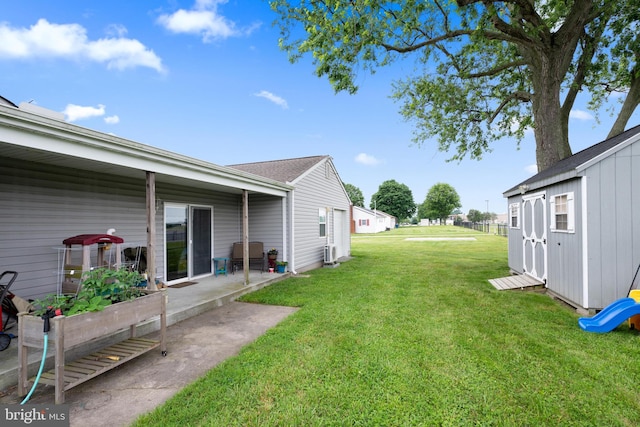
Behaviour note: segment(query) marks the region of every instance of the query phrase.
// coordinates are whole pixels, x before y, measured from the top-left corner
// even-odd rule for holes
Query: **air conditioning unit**
[[[336,263],[337,256],[336,255],[336,246],[333,244],[329,244],[324,246],[324,263],[327,264],[332,264]]]

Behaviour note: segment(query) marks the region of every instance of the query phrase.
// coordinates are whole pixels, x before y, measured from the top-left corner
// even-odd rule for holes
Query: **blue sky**
[[[439,152],[435,141],[419,147],[411,143],[412,128],[398,113],[400,106],[390,99],[391,82],[414,68],[411,60],[378,71],[374,76],[362,71],[358,79],[360,90],[356,95],[335,94],[327,80],[315,77],[310,57],[291,65],[286,54],[278,49],[278,30],[271,25],[275,18],[266,1],[253,0],[123,1],[14,1],[0,0],[0,94],[14,103],[31,102],[48,109],[64,112],[69,122],[221,165],[326,154],[332,156],[342,180],[363,190],[366,206],[382,182],[391,178],[410,187],[416,203],[422,203],[430,187],[439,182],[449,183],[459,192],[465,214],[470,209],[506,213],[505,190],[534,174],[535,146],[532,134],[517,148],[514,141],[497,141],[481,161],[446,162],[450,154]],[[604,111],[597,122],[591,113],[579,109],[585,98],[572,114],[570,136],[574,153],[606,138],[612,119]],[[637,112],[628,126],[638,125],[640,116]]]

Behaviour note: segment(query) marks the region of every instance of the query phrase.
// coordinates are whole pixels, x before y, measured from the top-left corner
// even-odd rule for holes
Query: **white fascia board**
[[[292,186],[244,172],[206,162],[122,138],[84,128],[64,122],[24,112],[14,108],[0,106],[0,141],[24,147],[78,158],[82,158],[144,171],[148,171],[188,179],[284,197],[288,191],[293,190]]]

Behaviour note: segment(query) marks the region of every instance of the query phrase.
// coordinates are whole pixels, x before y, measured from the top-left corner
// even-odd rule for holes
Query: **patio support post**
[[[242,201],[243,205],[242,210],[242,230],[243,252],[243,263],[244,285],[249,285],[249,241],[248,234],[249,230],[248,221],[248,190],[244,189],[243,192],[243,196]]]
[[[146,171],[146,200],[147,222],[147,287],[151,290],[157,290],[155,272],[156,274],[156,268],[155,264],[156,260],[155,245],[156,247],[156,223],[155,208],[156,204],[155,179],[155,172]]]

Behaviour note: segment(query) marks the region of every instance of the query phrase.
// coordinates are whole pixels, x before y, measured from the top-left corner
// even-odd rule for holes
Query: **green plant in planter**
[[[125,269],[112,270],[105,268],[97,268],[84,273],[81,288],[76,295],[61,295],[53,294],[47,295],[44,299],[35,301],[33,305],[40,307],[33,314],[41,317],[49,307],[62,310],[63,314],[69,316],[74,314],[86,312],[101,311],[107,306],[119,302],[131,300],[143,295],[143,290],[136,286],[143,281],[143,277],[138,272]]]

